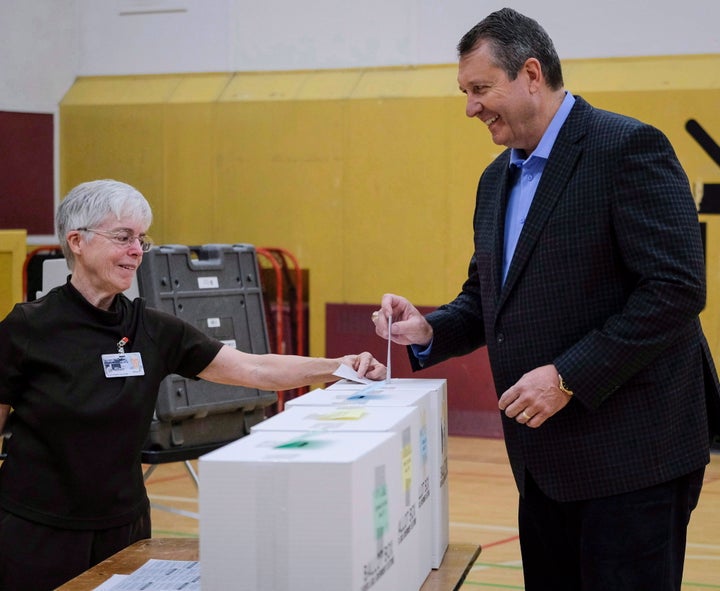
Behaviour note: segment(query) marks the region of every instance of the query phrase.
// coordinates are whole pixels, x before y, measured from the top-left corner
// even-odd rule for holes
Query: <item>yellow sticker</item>
[[[349,409],[338,409],[332,412],[326,413],[318,416],[318,420],[357,420],[362,418],[368,413],[362,408],[353,409],[347,408]]]

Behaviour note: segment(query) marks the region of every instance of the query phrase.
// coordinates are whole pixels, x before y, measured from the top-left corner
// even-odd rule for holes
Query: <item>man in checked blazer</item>
[[[406,298],[386,293],[376,321],[376,333],[387,339],[387,318],[392,315],[392,341],[410,346],[413,367],[420,369],[486,345],[502,414],[505,442],[519,493],[519,527],[526,591],[680,591],[688,520],[699,498],[712,432],[719,432],[720,413],[717,374],[697,316],[705,304],[704,255],[696,209],[686,177],[667,138],[658,130],[633,119],[597,109],[565,90],[560,63],[550,38],[538,23],[508,8],[489,15],[459,42],[459,87],[467,96],[467,116],[481,119],[497,144],[508,147],[480,176],[474,217],[475,243],[467,279],[457,297],[424,318]]]

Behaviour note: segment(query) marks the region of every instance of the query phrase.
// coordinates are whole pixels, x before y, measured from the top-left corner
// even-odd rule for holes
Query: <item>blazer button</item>
[[[505,338],[503,333],[497,333],[496,337],[496,341],[498,344],[502,344],[504,342]]]

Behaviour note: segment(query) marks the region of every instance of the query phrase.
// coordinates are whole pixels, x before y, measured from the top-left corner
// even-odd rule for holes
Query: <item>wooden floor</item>
[[[517,494],[505,453],[503,441],[494,439],[451,437],[449,443],[450,541],[476,543],[482,545],[482,552],[463,586],[462,591],[490,589],[523,590],[522,571],[516,523]],[[683,587],[683,591],[705,591],[720,590],[720,454],[714,454],[706,472],[704,489],[690,526]],[[196,487],[183,464],[166,464],[158,466],[147,482],[151,501],[194,514],[198,512]],[[153,537],[197,537],[199,523],[195,518],[153,509]]]

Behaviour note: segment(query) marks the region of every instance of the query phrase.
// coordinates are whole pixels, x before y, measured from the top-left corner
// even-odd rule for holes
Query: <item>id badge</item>
[[[106,378],[110,378],[136,376],[140,376],[144,375],[144,370],[140,353],[136,352],[128,353],[104,354],[101,357]]]

